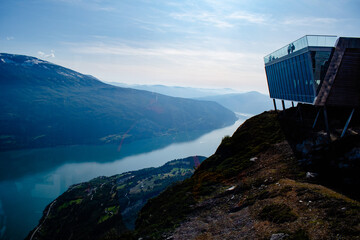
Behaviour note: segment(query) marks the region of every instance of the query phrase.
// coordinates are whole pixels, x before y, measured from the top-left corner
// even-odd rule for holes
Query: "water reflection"
[[[0,152],[0,181],[15,179],[31,174],[48,171],[54,169],[60,165],[67,163],[94,162],[99,162],[104,163],[122,159],[129,156],[137,154],[149,152],[157,149],[161,149],[173,143],[187,142],[196,139],[205,134],[202,130],[197,132],[185,133],[172,136],[166,136],[149,139],[139,140],[135,142],[123,142],[120,149],[118,145],[84,146],[66,146],[50,148],[32,149],[21,150],[4,152]]]
[[[1,153],[0,170],[0,207],[0,239],[23,239],[37,224],[45,207],[68,188],[72,184],[89,180],[100,175],[109,176],[127,171],[159,166],[170,160],[196,155],[208,156],[212,155],[225,135],[231,135],[244,120],[243,118],[231,126],[208,133],[200,137],[200,133],[177,136],[177,143],[171,143],[171,138],[160,138],[129,143],[124,143],[119,153],[117,150],[118,146],[78,146],[16,151]],[[1,231],[5,228],[3,238]]]

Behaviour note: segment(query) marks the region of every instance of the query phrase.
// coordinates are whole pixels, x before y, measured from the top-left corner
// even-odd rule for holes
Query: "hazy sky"
[[[166,0],[162,1],[154,0],[0,0],[0,52],[30,55],[70,68],[85,74],[90,74],[104,81],[144,84],[157,84],[206,87],[234,88],[242,91],[253,90],[267,92],[267,87],[263,61],[265,55],[307,34],[323,34],[360,37],[360,0],[354,0],[211,0],[182,1]]]

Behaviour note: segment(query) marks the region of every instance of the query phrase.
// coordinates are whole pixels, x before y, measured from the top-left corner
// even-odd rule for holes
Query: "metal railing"
[[[293,53],[298,51],[307,47],[334,47],[337,39],[337,36],[324,35],[305,35],[305,36],[283,47],[264,57],[264,60],[265,64],[266,64],[274,60]]]

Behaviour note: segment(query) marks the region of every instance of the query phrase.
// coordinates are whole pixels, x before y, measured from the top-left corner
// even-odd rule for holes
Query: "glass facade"
[[[268,85],[271,98],[281,99],[293,101],[304,102],[312,103],[315,97],[314,82],[312,78],[312,67],[310,62],[309,53],[307,52],[277,63],[265,67],[268,81]]]
[[[271,98],[308,103],[313,103],[328,68],[335,41],[333,37],[325,36],[305,36],[283,48],[265,57],[265,67],[270,95]],[[270,61],[269,59],[273,57],[276,57]],[[310,42],[313,46],[309,46]],[[331,44],[331,46],[326,46]],[[281,54],[286,54],[282,56]]]
[[[318,89],[321,84],[321,83],[325,76],[327,69],[329,65],[330,60],[331,52],[328,51],[324,52],[312,51],[310,52],[311,56],[312,64],[312,69],[314,77],[314,82],[317,89]]]

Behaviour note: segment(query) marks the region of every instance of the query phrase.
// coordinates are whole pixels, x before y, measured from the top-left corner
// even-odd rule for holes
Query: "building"
[[[343,132],[342,137],[345,132],[348,124],[356,107],[360,106],[360,38],[353,38],[318,35],[307,35],[287,45],[264,57],[266,75],[270,96],[273,100],[276,111],[276,104],[275,99],[280,99],[285,110],[284,100],[301,103],[310,104],[321,107],[324,112],[325,121],[327,127],[327,121],[326,106],[333,106],[348,107],[352,109],[351,113]],[[314,127],[320,111],[319,111],[314,123]]]
[[[319,106],[332,105],[348,106],[355,107],[360,105],[360,38],[348,38],[332,36],[307,35],[299,39],[266,56],[264,59],[269,92],[272,99],[286,100]]]

